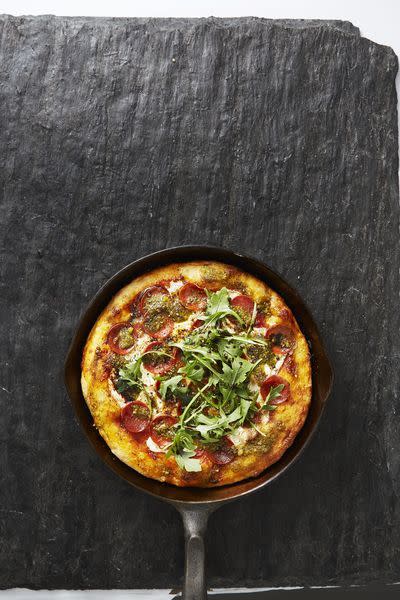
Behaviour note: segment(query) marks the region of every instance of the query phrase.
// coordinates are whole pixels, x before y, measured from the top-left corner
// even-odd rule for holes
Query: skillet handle
[[[183,600],[207,600],[207,591],[205,573],[205,551],[204,536],[206,531],[208,518],[214,507],[184,508],[179,509],[183,520],[185,540],[185,567],[183,591],[182,596]]]

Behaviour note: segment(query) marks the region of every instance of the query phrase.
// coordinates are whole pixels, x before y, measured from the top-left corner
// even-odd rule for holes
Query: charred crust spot
[[[221,477],[220,467],[213,465],[210,471],[209,478],[209,482],[213,484],[217,484],[220,481]]]
[[[196,473],[186,471],[182,471],[180,476],[182,480],[189,484],[191,483],[195,483],[198,479],[198,474]]]
[[[111,374],[112,368],[110,367],[105,363],[104,362],[101,373],[100,380],[103,381],[107,380],[110,376]]]
[[[99,374],[99,380],[103,381],[109,377],[112,369],[112,366],[104,359],[109,353],[106,348],[101,349],[100,347],[97,347],[95,351],[95,355],[93,363],[93,372],[97,371]]]
[[[257,305],[257,309],[266,316],[271,316],[272,313],[271,308],[271,297],[269,296],[263,300]]]
[[[251,295],[248,288],[241,280],[235,277],[229,282],[229,286],[233,289],[240,292],[245,295],[249,295],[251,298]]]
[[[123,356],[114,354],[114,353],[109,352],[105,358],[105,364],[111,368],[112,369],[119,369],[124,367],[126,363],[126,359]]]
[[[236,267],[232,265],[228,265],[227,268],[228,273],[229,277],[231,277],[235,278],[241,273],[239,269]]]

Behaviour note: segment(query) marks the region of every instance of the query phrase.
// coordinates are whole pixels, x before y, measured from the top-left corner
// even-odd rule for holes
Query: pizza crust
[[[84,349],[82,360],[82,391],[99,433],[103,437],[113,453],[122,461],[140,473],[150,478],[180,486],[207,487],[226,485],[257,475],[278,460],[292,443],[305,421],[311,400],[311,369],[308,345],[292,313],[280,296],[265,284],[251,275],[232,266],[210,261],[198,261],[189,263],[173,264],[152,271],[137,278],[118,292],[101,314],[92,329]],[[110,390],[108,379],[109,373],[107,358],[109,351],[106,341],[108,332],[112,325],[130,319],[132,299],[148,287],[164,281],[182,279],[213,290],[225,287],[248,295],[259,304],[269,300],[271,314],[268,325],[289,321],[295,334],[296,345],[289,361],[285,361],[279,373],[290,383],[291,401],[278,405],[268,426],[268,435],[266,439],[250,440],[241,450],[240,454],[229,464],[220,466],[203,463],[201,472],[186,472],[178,466],[173,456],[168,458],[162,453],[151,453],[146,445],[138,441],[120,425],[120,405]]]

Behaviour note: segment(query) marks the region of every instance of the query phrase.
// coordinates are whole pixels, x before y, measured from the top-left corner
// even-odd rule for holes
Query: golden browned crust
[[[291,444],[304,423],[311,399],[311,369],[308,345],[291,312],[280,296],[261,281],[250,275],[231,266],[215,262],[200,261],[188,263],[173,264],[152,271],[137,278],[117,293],[99,317],[90,334],[84,349],[82,361],[82,390],[96,427],[115,455],[129,466],[148,477],[180,486],[208,487],[228,484],[257,475],[279,459]],[[165,454],[152,454],[144,443],[139,442],[120,425],[120,406],[111,394],[108,380],[109,370],[107,359],[109,352],[106,342],[107,334],[112,325],[129,319],[132,299],[144,289],[161,281],[182,279],[210,289],[225,287],[246,293],[259,304],[269,300],[270,308],[269,326],[290,321],[296,340],[296,345],[292,355],[284,363],[279,372],[291,385],[291,401],[278,405],[267,427],[267,435],[262,442],[255,440],[248,442],[231,463],[223,466],[204,464],[201,472],[186,472],[179,467],[173,456],[166,458]]]

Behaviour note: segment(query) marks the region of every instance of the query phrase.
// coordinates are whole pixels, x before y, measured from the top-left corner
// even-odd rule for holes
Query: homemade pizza
[[[279,295],[261,281],[235,267],[216,262],[199,261],[165,266],[136,278],[114,297],[95,323],[85,346],[82,361],[82,390],[96,427],[114,454],[125,463],[145,476],[179,486],[208,487],[225,485],[255,476],[279,459],[291,444],[305,422],[311,399],[311,369],[308,345],[291,311]]]

